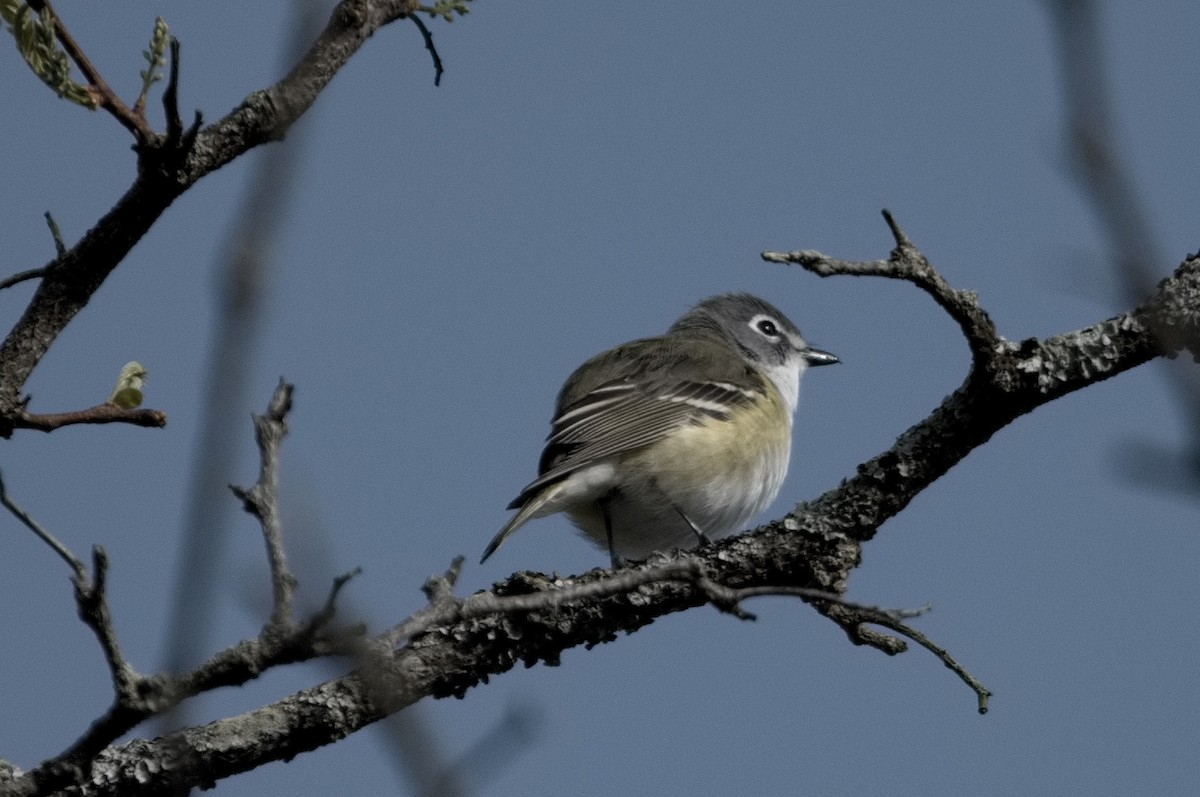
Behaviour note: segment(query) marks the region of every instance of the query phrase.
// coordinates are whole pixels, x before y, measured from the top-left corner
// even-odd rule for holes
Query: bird
[[[837,356],[810,346],[787,316],[766,301],[749,293],[728,293],[704,299],[678,319],[664,335],[631,341],[593,356],[571,374],[558,393],[551,429],[539,462],[538,477],[524,487],[507,508],[517,510],[486,547],[480,561],[484,563],[511,534],[532,519],[563,512],[589,540],[608,551],[614,569],[627,560],[642,560],[656,551],[693,548],[738,531],[776,498],[787,472],[801,375],[810,367],[839,363]]]

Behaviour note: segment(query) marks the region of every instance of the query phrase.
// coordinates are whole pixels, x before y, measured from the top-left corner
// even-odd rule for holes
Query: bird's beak
[[[810,367],[833,364],[840,362],[838,357],[828,352],[813,348],[807,348],[801,355],[806,362]]]

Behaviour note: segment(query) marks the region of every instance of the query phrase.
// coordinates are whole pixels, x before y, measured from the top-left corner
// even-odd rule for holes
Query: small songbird
[[[614,568],[624,559],[643,559],[653,551],[691,547],[734,533],[772,502],[784,481],[790,457],[793,414],[797,405],[800,378],[808,367],[838,363],[836,355],[810,347],[792,322],[772,305],[748,293],[732,293],[705,299],[680,318],[663,336],[632,341],[590,358],[569,377],[559,393],[551,431],[540,460],[538,478],[525,487],[508,508],[518,510],[486,547],[481,564],[517,529],[531,519],[564,511],[588,538],[609,551]]]

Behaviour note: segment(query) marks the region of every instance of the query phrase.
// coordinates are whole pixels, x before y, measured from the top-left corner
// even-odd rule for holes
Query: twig
[[[128,409],[105,403],[82,410],[61,413],[37,414],[21,411],[13,421],[13,427],[49,432],[64,426],[80,424],[94,424],[125,423],[148,428],[164,428],[167,423],[167,416],[162,410],[143,408]]]
[[[51,214],[48,210],[44,215],[55,245],[56,254],[57,258],[61,259],[66,254],[67,250],[59,226]]]
[[[271,399],[266,414],[254,416],[255,435],[260,454],[260,472],[256,484],[247,490],[230,484],[230,488],[243,503],[244,509],[259,520],[265,541],[273,591],[273,606],[270,625],[282,628],[294,625],[294,596],[297,580],[288,569],[283,541],[282,525],[278,511],[278,488],[279,448],[287,432],[286,417],[292,406],[293,386],[281,379]]]
[[[311,624],[318,627],[326,625],[332,620],[336,612],[336,601],[343,588],[353,579],[362,574],[362,567],[356,567],[351,570],[335,578],[323,606],[313,617],[310,621]]]
[[[108,559],[103,547],[93,547],[93,576],[89,574],[83,562],[11,499],[0,474],[0,501],[9,511],[53,549],[72,569],[72,580],[79,617],[93,632],[99,642],[112,679],[117,697],[116,705],[124,708],[137,702],[147,690],[143,688],[144,680],[127,662],[121,652],[106,597]],[[116,735],[104,737],[103,741],[91,748],[93,752],[115,739]]]
[[[430,52],[435,69],[435,87],[439,86],[444,69],[440,56],[434,44],[431,32],[421,19],[414,14],[409,17],[419,29],[423,37],[426,49]]]
[[[92,629],[99,642],[111,675],[119,704],[130,705],[140,700],[143,690],[141,686],[145,679],[134,670],[121,653],[106,595],[108,560],[105,550],[100,546],[93,546],[93,564],[94,578],[89,579],[86,573],[77,573],[74,579],[76,601],[80,616],[88,627]]]
[[[885,627],[910,639],[934,655],[976,693],[978,710],[981,715],[988,712],[988,701],[992,693],[974,676],[959,663],[943,648],[915,629],[903,622],[900,617],[889,611],[863,607],[852,607],[843,605],[828,613],[841,626],[856,644],[867,644],[878,647],[868,629],[863,627],[864,622]],[[895,652],[903,652],[902,647]]]
[[[979,304],[977,295],[973,292],[953,289],[901,229],[891,213],[886,209],[881,212],[893,235],[896,245],[887,260],[863,261],[849,261],[832,258],[813,250],[801,250],[789,252],[764,251],[761,256],[765,261],[798,265],[822,277],[837,275],[880,276],[904,280],[916,285],[932,297],[957,323],[966,338],[973,355],[976,366],[983,366],[999,352],[1002,342],[991,319]]]
[[[461,599],[453,595],[453,587],[458,577],[462,563],[462,556],[456,557],[449,570],[440,576],[429,579],[422,589],[430,599],[427,607],[415,613],[381,636],[379,640],[389,647],[395,647],[405,640],[421,635],[436,626],[474,618],[498,614],[521,613],[558,608],[565,604],[600,599],[628,593],[644,585],[668,581],[694,582],[703,575],[698,561],[689,557],[663,565],[629,568],[610,573],[606,571],[593,571],[598,577],[585,581],[547,577],[533,573],[518,574],[516,578],[527,579],[520,583],[530,591],[523,594],[498,594],[494,592],[479,592]],[[505,585],[512,588],[513,580]]]
[[[42,278],[45,274],[47,269],[43,267],[41,268],[25,270],[17,273],[0,281],[0,290],[8,288],[25,281],[29,280]]]
[[[65,783],[72,777],[71,773],[87,765],[99,751],[149,717],[167,712],[189,697],[221,687],[243,684],[270,668],[347,650],[347,641],[366,633],[363,627],[353,627],[334,634],[323,634],[334,616],[336,597],[358,571],[352,571],[335,579],[323,608],[301,624],[291,618],[292,593],[295,583],[282,558],[281,531],[274,502],[277,491],[278,446],[284,432],[283,421],[290,406],[291,387],[281,382],[269,406],[267,416],[256,419],[263,459],[263,475],[251,491],[242,491],[248,510],[263,518],[277,599],[272,619],[255,639],[244,641],[216,654],[195,669],[181,675],[160,674],[147,677],[136,672],[121,655],[105,595],[108,560],[103,549],[97,546],[93,552],[95,577],[91,582],[83,565],[10,501],[0,479],[0,497],[11,510],[50,544],[73,566],[76,598],[81,618],[97,634],[113,679],[116,696],[113,706],[92,724],[87,732],[59,756],[38,767],[42,782]]]
[[[180,42],[173,35],[170,39],[170,67],[167,85],[163,93],[162,101],[166,119],[166,130],[167,142],[173,146],[181,140],[183,132],[182,121],[179,110],[178,99],[179,66],[180,56]]]
[[[61,18],[47,0],[39,3],[49,9],[53,16],[56,36],[68,55],[76,64],[89,84],[89,88],[98,100],[98,105],[106,110],[134,135],[139,145],[145,145],[154,139],[155,134],[145,118],[133,112],[110,87],[62,22]]]
[[[2,472],[0,472],[0,503],[23,524],[54,550],[71,568],[75,577],[86,577],[87,573],[86,568],[80,559],[13,501],[8,494],[3,478]]]

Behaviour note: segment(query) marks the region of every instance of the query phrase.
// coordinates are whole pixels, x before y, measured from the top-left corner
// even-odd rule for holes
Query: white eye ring
[[[776,339],[782,336],[779,327],[776,321],[769,316],[763,315],[759,315],[750,320],[750,327],[760,334],[768,338]]]

